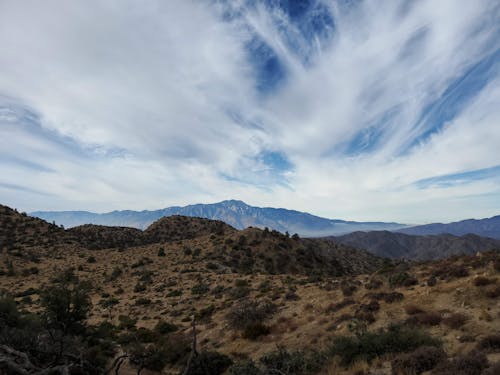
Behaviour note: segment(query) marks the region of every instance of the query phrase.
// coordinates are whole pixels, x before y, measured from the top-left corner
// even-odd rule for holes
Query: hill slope
[[[379,256],[393,258],[402,258],[418,260],[427,260],[444,258],[456,255],[470,254],[490,250],[496,248],[500,248],[500,240],[469,234],[460,237],[448,234],[420,236],[384,231],[373,231],[369,232],[355,232],[341,236],[333,237],[334,241],[357,248],[366,250]]]
[[[280,208],[269,208],[253,207],[241,201],[229,200],[211,204],[198,204],[181,207],[172,207],[151,211],[116,211],[100,214],[83,211],[63,211],[59,212],[45,211],[38,211],[30,214],[50,222],[54,221],[67,227],[72,227],[85,224],[95,224],[113,226],[125,226],[143,229],[147,228],[150,224],[162,217],[176,215],[206,218],[214,220],[220,220],[238,229],[243,229],[250,226],[262,228],[266,227],[282,232],[297,233],[302,236],[313,237],[341,234],[359,230],[395,230],[405,226],[397,223],[371,222],[358,222],[328,219],[297,211]]]
[[[445,224],[441,223],[435,223],[405,228],[397,230],[398,232],[415,235],[428,235],[448,233],[453,235],[460,236],[471,233],[481,236],[500,239],[500,215],[489,218],[481,219],[471,219],[455,222]]]
[[[52,225],[5,208],[3,212],[0,238],[4,238],[7,231],[16,233],[9,247],[0,252],[0,373],[79,373],[84,374],[105,373],[113,365],[116,374],[183,374],[190,356],[193,332],[197,333],[197,356],[190,374],[220,374],[234,361],[230,374],[274,374],[277,367],[281,373],[304,375],[327,375],[378,374],[382,375],[420,373],[422,368],[440,370],[431,374],[459,374],[464,363],[476,370],[470,374],[497,374],[500,364],[498,299],[500,295],[500,252],[493,252],[423,263],[391,262],[325,239],[299,239],[273,231],[250,228],[240,231],[219,222],[187,217],[165,217],[144,231],[117,227],[85,226],[68,230],[41,231]],[[55,314],[60,306],[67,307],[65,296],[78,296],[78,324],[67,325],[66,314]],[[206,366],[222,366],[226,366],[210,373]],[[136,246],[137,239],[145,244]],[[191,329],[194,318],[196,330]],[[33,251],[36,257],[26,256]]]

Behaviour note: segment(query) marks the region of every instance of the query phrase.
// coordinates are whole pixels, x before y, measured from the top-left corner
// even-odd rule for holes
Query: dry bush
[[[355,301],[351,299],[344,299],[343,301],[336,303],[332,303],[327,306],[325,310],[325,313],[334,313],[340,310],[345,307],[350,305],[355,304]]]
[[[467,315],[460,313],[452,313],[447,317],[443,319],[443,323],[449,327],[455,329],[456,329],[464,325],[469,318]]]
[[[409,304],[404,307],[405,311],[408,315],[413,315],[421,313],[424,313],[424,310],[417,306],[413,304]]]
[[[473,282],[475,286],[484,286],[496,283],[496,278],[488,278],[483,276],[479,276],[473,280]]]
[[[491,352],[496,352],[500,351],[500,333],[495,334],[489,335],[480,340],[478,344],[478,348]]]
[[[483,371],[481,375],[496,375],[500,374],[500,361],[492,365],[487,369]]]
[[[390,292],[388,293],[383,292],[379,293],[367,293],[364,297],[379,301],[382,300],[386,302],[387,303],[391,303],[400,301],[404,299],[404,294],[403,294],[399,292]]]
[[[495,299],[496,298],[500,297],[500,286],[498,285],[491,288],[490,288],[485,291],[485,295],[489,298]]]
[[[436,367],[439,363],[446,359],[446,354],[441,348],[430,346],[423,346],[410,353],[400,355],[393,360],[391,364],[392,368],[392,374],[396,375],[419,374],[423,372],[431,370]]]
[[[440,324],[442,320],[442,317],[440,313],[436,312],[424,312],[422,313],[418,313],[412,316],[406,320],[407,325],[408,324],[417,325],[425,325],[432,326]]]
[[[451,360],[441,362],[434,370],[432,373],[434,375],[481,375],[482,371],[488,367],[488,362],[487,358],[483,352],[473,351],[466,354],[458,356]]]
[[[242,329],[251,324],[261,323],[262,321],[271,317],[277,311],[277,306],[273,303],[269,301],[248,301],[248,300],[240,303],[233,307],[229,312],[226,317],[230,325],[235,328]]]

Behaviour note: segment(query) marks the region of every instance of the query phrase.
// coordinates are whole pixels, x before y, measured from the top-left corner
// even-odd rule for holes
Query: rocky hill
[[[458,236],[462,236],[468,234],[475,234],[481,236],[500,239],[500,215],[489,218],[475,220],[477,219],[471,219],[455,222],[445,224],[441,223],[435,223],[410,227],[398,230],[398,232],[415,235],[451,234]]]
[[[144,232],[130,229],[87,226],[66,231],[10,210],[0,229],[0,238],[5,238],[7,231],[16,233],[13,245],[0,252],[0,373],[16,374],[135,374],[294,375],[323,374],[355,375],[430,374],[497,374],[500,367],[499,302],[500,257],[497,251],[416,264],[386,260],[325,239],[303,239],[274,231],[251,228],[240,231],[218,222],[182,217],[162,219]],[[25,234],[40,233],[37,237],[26,242]],[[137,238],[144,242],[136,247]],[[36,258],[28,255],[36,250]],[[152,238],[159,242],[146,243]]]
[[[302,236],[313,237],[340,234],[360,230],[394,230],[405,226],[397,223],[371,222],[359,222],[327,219],[302,212],[280,208],[268,208],[254,207],[237,200],[228,200],[212,204],[198,204],[181,207],[172,207],[151,211],[116,211],[100,214],[83,211],[41,212],[33,212],[31,215],[69,227],[87,224],[94,224],[112,226],[124,226],[145,229],[152,223],[160,218],[175,215],[198,217],[222,221],[237,229],[244,229],[250,226],[262,228],[266,227],[282,232],[297,233]]]
[[[416,260],[428,260],[446,258],[451,256],[473,254],[484,251],[495,249],[500,249],[500,240],[469,234],[462,236],[455,236],[450,234],[430,235],[421,236],[383,231],[373,231],[369,232],[356,232],[331,238],[336,242],[366,250],[378,256],[392,258],[402,258]]]

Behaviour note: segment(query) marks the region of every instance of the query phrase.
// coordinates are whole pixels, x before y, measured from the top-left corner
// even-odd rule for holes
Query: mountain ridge
[[[420,235],[451,234],[457,236],[462,236],[470,233],[485,237],[500,239],[500,215],[496,215],[488,218],[478,219],[467,219],[459,221],[447,223],[433,223],[397,229],[397,232],[413,235]]]
[[[206,204],[196,204],[185,206],[174,206],[156,210],[146,210],[140,211],[126,210],[114,211],[98,214],[87,211],[36,211],[29,214],[48,221],[70,227],[86,224],[91,224],[134,227],[140,229],[144,229],[152,223],[162,217],[176,215],[199,217],[223,221],[237,229],[243,229],[250,226],[261,228],[267,227],[282,232],[297,233],[302,236],[311,237],[317,237],[347,233],[358,230],[374,230],[399,229],[406,225],[398,223],[374,222],[359,222],[324,218],[304,212],[282,208],[262,207],[251,206],[240,200],[227,200],[216,203]]]

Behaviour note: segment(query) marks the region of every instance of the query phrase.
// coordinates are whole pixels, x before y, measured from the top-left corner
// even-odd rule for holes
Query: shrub
[[[161,247],[158,251],[157,256],[160,257],[165,257],[166,255],[165,250],[162,248]]]
[[[255,340],[261,336],[269,335],[270,331],[269,327],[259,322],[256,323],[251,323],[246,326],[243,331],[242,336],[244,339]]]
[[[349,365],[358,360],[365,360],[370,361],[377,357],[390,353],[399,353],[412,351],[422,346],[428,346],[441,347],[441,341],[431,336],[425,332],[415,328],[398,326],[392,326],[387,329],[376,332],[367,332],[354,336],[339,336],[334,339],[331,349],[331,354],[340,356],[342,365]]]
[[[186,375],[219,375],[224,373],[232,364],[232,360],[227,356],[223,354],[216,352],[202,352],[198,354],[200,355],[194,357],[191,363],[190,367],[186,373]]]
[[[212,304],[208,306],[197,311],[195,315],[195,319],[200,322],[206,322],[210,321],[211,317],[215,310],[215,306]]]
[[[436,312],[421,312],[423,313],[418,313],[412,316],[406,320],[407,325],[408,324],[419,325],[425,325],[432,326],[440,324],[442,320],[442,317],[440,313]]]
[[[21,317],[16,304],[15,300],[9,297],[4,297],[0,299],[0,327],[5,326],[13,327],[18,325]]]
[[[480,375],[484,369],[488,367],[488,362],[487,357],[482,353],[477,351],[473,351],[463,355],[458,356],[452,360],[442,362],[433,370],[432,374],[435,375]]]
[[[470,318],[466,315],[461,313],[453,313],[444,319],[443,318],[443,323],[449,327],[455,329],[459,328],[465,324],[465,322]]]
[[[150,305],[152,301],[148,298],[140,297],[142,298],[138,298],[135,302],[135,305]]]
[[[350,305],[355,304],[355,301],[351,299],[345,299],[337,303],[333,303],[328,305],[325,310],[326,313],[334,313],[345,307]]]
[[[230,367],[228,371],[229,375],[264,375],[264,374],[255,364],[252,360],[249,360],[241,362],[235,364]]]
[[[499,351],[500,349],[500,333],[496,333],[496,334],[489,335],[485,337],[479,341],[478,346],[481,349],[489,351]]]
[[[178,330],[178,327],[174,324],[164,321],[160,320],[156,325],[154,328],[154,331],[159,334],[164,335]]]
[[[494,364],[487,369],[483,371],[481,375],[496,375],[500,374],[500,361]]]
[[[210,289],[209,285],[205,284],[207,283],[200,282],[200,283],[194,285],[191,289],[191,293],[194,295],[202,295],[207,293]]]
[[[428,279],[427,284],[428,286],[432,287],[436,285],[437,283],[437,278],[434,276],[432,276]]]
[[[392,361],[392,373],[404,375],[409,374],[420,374],[423,372],[431,370],[439,363],[446,359],[446,353],[441,348],[430,346],[423,346],[410,353],[406,354],[401,354]]]
[[[401,272],[390,275],[389,280],[388,280],[391,287],[406,287],[415,285],[419,282],[415,276],[411,275],[406,272]]]
[[[500,297],[500,286],[496,286],[487,290],[486,290],[485,294],[488,298],[492,298],[492,299]]]
[[[349,282],[345,281],[344,280],[341,284],[341,290],[344,296],[344,297],[348,297],[352,296],[357,289],[357,286]]]
[[[425,312],[424,311],[424,310],[417,306],[413,304],[409,304],[411,305],[406,305],[404,309],[405,309],[405,312],[409,315],[413,315],[421,313]]]
[[[136,318],[132,318],[128,316],[124,315],[119,315],[118,320],[119,318],[119,328],[124,329],[130,329],[134,328],[137,322],[137,320]]]
[[[166,294],[166,297],[174,297],[181,296],[183,294],[182,290],[173,290]]]
[[[245,301],[235,306],[234,306],[226,316],[230,325],[235,328],[243,329],[250,324],[260,323],[264,320],[272,316],[277,311],[277,306],[271,302],[267,301],[263,302],[255,301]]]
[[[72,284],[62,283],[47,288],[41,295],[41,304],[44,309],[44,314],[47,320],[50,324],[59,328],[64,332],[79,330],[86,318],[91,308],[90,291],[90,285],[85,282],[76,282]]]
[[[298,375],[318,372],[323,366],[327,358],[324,353],[316,352],[307,353],[302,351],[289,351],[282,347],[277,347],[279,348],[275,351],[267,353],[260,358],[260,361],[264,366],[266,370],[265,374],[289,374]]]
[[[489,285],[497,282],[495,278],[489,278],[481,276],[479,276],[473,280],[474,285],[477,286],[482,286]]]
[[[140,293],[146,291],[146,285],[143,283],[139,282],[134,286],[134,290],[132,290],[136,293]]]

